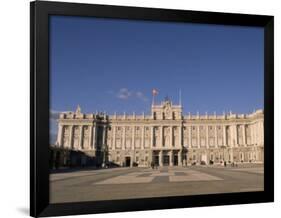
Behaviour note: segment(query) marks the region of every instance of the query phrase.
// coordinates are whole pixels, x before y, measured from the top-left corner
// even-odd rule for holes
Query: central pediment
[[[173,105],[171,101],[167,98],[165,98],[165,100],[160,103],[162,104],[156,105],[152,105],[152,112],[154,119],[161,119],[168,120],[181,119],[182,108],[177,105]]]

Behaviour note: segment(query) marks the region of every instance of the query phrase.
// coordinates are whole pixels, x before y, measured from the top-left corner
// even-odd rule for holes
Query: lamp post
[[[103,167],[106,166],[107,160],[108,150],[108,146],[105,144],[104,143],[102,147],[103,155],[103,165],[102,163]]]
[[[185,158],[181,161],[183,161],[185,166],[187,166],[187,157],[188,159],[187,155],[189,151],[188,152],[187,146],[183,146],[182,150],[183,154],[180,154]]]
[[[226,147],[227,146],[223,145],[221,147],[223,150],[223,160],[225,164],[225,151]]]

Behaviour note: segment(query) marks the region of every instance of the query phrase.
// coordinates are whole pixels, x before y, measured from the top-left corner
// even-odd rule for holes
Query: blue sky
[[[149,113],[152,98],[151,91],[154,87],[160,92],[156,99],[159,103],[167,94],[174,103],[178,102],[179,88],[182,93],[182,101],[185,113],[207,112],[220,114],[224,111],[231,111],[235,113],[248,113],[259,108],[263,108],[263,39],[263,28],[216,25],[212,25],[145,21],[118,20],[97,18],[55,16],[51,16],[50,21],[50,102],[52,111],[65,111],[74,110],[79,103],[83,112],[105,111],[110,114],[116,112],[120,114],[124,112]]]

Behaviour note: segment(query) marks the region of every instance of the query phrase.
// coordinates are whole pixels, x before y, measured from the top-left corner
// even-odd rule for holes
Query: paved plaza
[[[141,198],[169,196],[196,195],[201,194],[240,192],[257,191],[263,190],[264,179],[263,166],[258,164],[247,164],[238,167],[206,166],[172,167],[164,167],[156,169],[146,168],[121,168],[94,170],[92,169],[84,169],[53,173],[50,176],[50,203],[91,201],[104,200],[120,199]]]

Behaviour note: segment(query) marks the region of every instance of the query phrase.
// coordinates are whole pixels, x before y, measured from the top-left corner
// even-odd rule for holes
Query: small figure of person
[[[151,168],[154,169],[154,164],[155,163],[151,162]]]

